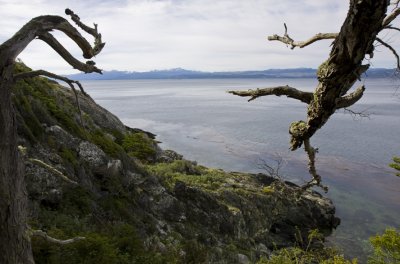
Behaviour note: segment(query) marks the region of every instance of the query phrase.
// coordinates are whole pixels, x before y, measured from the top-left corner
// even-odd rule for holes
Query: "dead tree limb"
[[[354,104],[359,100],[361,99],[365,90],[365,86],[363,84],[361,87],[357,88],[354,92],[342,97],[338,98],[336,105],[337,109],[350,107],[350,106]]]
[[[17,149],[17,137],[16,116],[12,102],[12,88],[15,82],[14,73],[14,63],[19,54],[35,39],[40,39],[44,41],[58,53],[68,63],[73,67],[86,73],[94,72],[101,73],[92,61],[82,62],[71,55],[54,37],[50,32],[57,30],[62,31],[82,49],[84,59],[90,59],[101,51],[104,46],[100,35],[97,31],[97,25],[93,28],[85,26],[71,10],[67,9],[66,14],[71,16],[72,20],[82,29],[92,35],[95,39],[93,46],[80,34],[78,30],[65,19],[59,16],[40,16],[32,19],[26,24],[12,37],[0,45],[0,145],[0,263],[8,264],[21,263],[34,263],[31,247],[30,239],[27,235],[27,199],[24,176],[24,165],[21,156]],[[81,84],[76,83],[82,89]]]
[[[75,237],[70,239],[62,240],[54,238],[50,236],[45,232],[41,230],[31,230],[31,236],[36,236],[41,237],[47,241],[48,242],[55,244],[61,245],[65,245],[73,243],[85,239],[85,237]]]
[[[28,161],[30,161],[32,163],[42,167],[48,170],[61,179],[66,182],[74,185],[78,185],[78,183],[77,182],[70,179],[61,172],[52,166],[46,163],[41,160],[32,158],[29,158]]]
[[[257,98],[263,96],[272,95],[281,96],[283,95],[289,97],[287,98],[292,98],[308,104],[312,100],[313,96],[314,95],[310,92],[304,92],[290,86],[286,85],[287,86],[282,86],[252,90],[244,91],[228,91],[228,93],[243,97],[250,97],[249,102],[256,99]]]
[[[302,186],[301,187],[302,190],[306,190],[314,186],[316,186],[320,187],[326,192],[328,191],[328,187],[321,184],[321,177],[317,172],[315,164],[315,161],[316,153],[318,153],[318,149],[315,148],[311,146],[310,141],[311,140],[307,139],[305,140],[304,141],[304,149],[308,156],[308,164],[309,172],[312,177],[312,180],[311,180]]]
[[[296,47],[303,48],[315,42],[320,40],[335,39],[338,35],[338,33],[319,33],[315,35],[309,39],[304,41],[295,41],[288,35],[287,31],[287,27],[286,23],[284,23],[285,31],[284,35],[280,36],[276,34],[269,36],[268,35],[268,40],[271,41],[279,41],[283,43],[291,46],[291,49],[294,49]]]
[[[385,17],[382,23],[382,28],[384,28],[388,26],[392,21],[396,19],[399,14],[400,16],[400,8],[397,7],[398,5],[398,3],[396,3],[396,6],[394,10],[388,15]]]

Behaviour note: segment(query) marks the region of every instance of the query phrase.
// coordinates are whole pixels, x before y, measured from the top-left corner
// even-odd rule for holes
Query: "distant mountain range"
[[[257,71],[246,71],[224,72],[210,72],[194,71],[177,68],[176,69],[164,70],[157,70],[145,72],[114,71],[104,71],[102,75],[98,74],[86,74],[82,73],[69,75],[66,77],[76,80],[123,80],[146,79],[206,79],[229,78],[316,78],[316,69],[308,68],[278,69],[272,69]],[[384,78],[393,76],[395,69],[373,68],[367,71],[366,76],[373,78]]]

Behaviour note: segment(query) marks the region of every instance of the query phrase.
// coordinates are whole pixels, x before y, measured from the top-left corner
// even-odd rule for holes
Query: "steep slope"
[[[64,239],[83,235],[86,239],[64,246],[52,245],[40,238],[33,238],[34,255],[37,263],[249,263],[269,254],[273,249],[292,245],[306,240],[309,231],[317,228],[327,236],[338,223],[332,202],[313,191],[297,196],[297,187],[292,184],[285,184],[265,175],[254,175],[243,173],[230,173],[198,165],[173,151],[159,149],[152,133],[126,127],[119,119],[98,105],[90,98],[79,93],[79,100],[82,113],[80,117],[72,91],[44,78],[35,78],[30,80],[20,81],[14,86],[14,101],[18,116],[18,130],[21,146],[25,147],[26,178],[30,201],[30,224],[33,228],[43,230],[55,237]],[[44,168],[38,160],[51,165],[53,169]],[[26,70],[25,66],[18,64],[16,71]],[[60,172],[70,180],[63,179],[54,169]]]

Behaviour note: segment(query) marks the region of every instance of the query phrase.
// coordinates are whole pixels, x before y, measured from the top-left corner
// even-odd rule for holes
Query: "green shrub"
[[[154,140],[150,139],[148,136],[143,133],[131,133],[127,135],[123,138],[122,145],[124,149],[128,154],[129,155],[138,159],[145,162],[152,161],[155,159],[156,153],[156,149],[155,145]]]
[[[118,158],[120,153],[123,152],[123,148],[112,140],[110,137],[105,134],[100,130],[94,130],[96,131],[90,133],[89,138],[89,140],[93,143],[97,145],[106,153],[111,156],[115,158]]]
[[[400,231],[393,228],[389,228],[381,235],[377,235],[369,239],[374,249],[373,253],[368,260],[368,264],[382,264],[387,263],[392,264],[396,264],[400,263]]]

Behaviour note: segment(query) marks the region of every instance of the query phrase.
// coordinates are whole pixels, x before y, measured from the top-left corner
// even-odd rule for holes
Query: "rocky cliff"
[[[278,248],[306,242],[309,230],[317,229],[327,236],[338,223],[332,202],[315,192],[306,192],[299,196],[295,186],[261,174],[255,175],[208,168],[187,160],[173,151],[160,149],[153,134],[137,129],[128,128],[116,117],[98,105],[90,98],[79,93],[80,115],[72,91],[44,78],[36,78],[19,82],[14,86],[14,101],[17,112],[20,145],[25,148],[26,179],[30,202],[30,225],[60,239],[83,236],[87,239],[64,246],[53,245],[39,238],[32,239],[36,263],[250,263]],[[52,166],[52,170],[40,164],[38,160]],[[26,70],[23,65],[17,64],[17,71]]]

